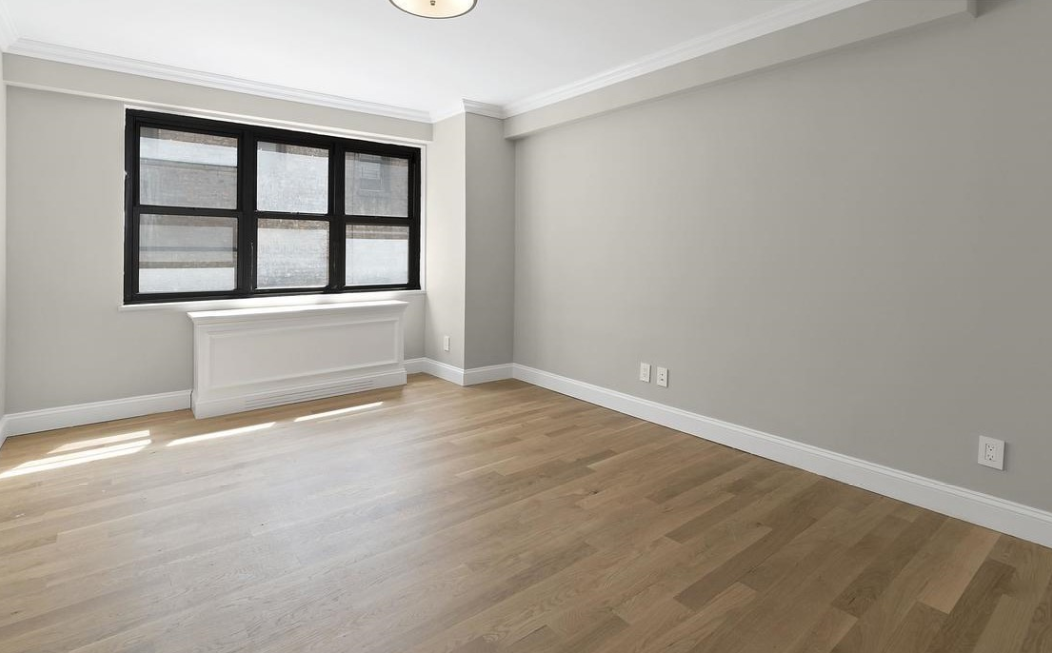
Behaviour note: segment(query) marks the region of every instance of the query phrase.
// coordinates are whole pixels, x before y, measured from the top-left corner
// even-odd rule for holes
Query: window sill
[[[316,295],[261,297],[241,299],[195,301],[166,303],[119,305],[118,312],[161,311],[178,312],[260,308],[298,306],[313,306],[335,304],[348,304],[400,299],[415,296],[422,296],[427,293],[423,290],[401,290],[397,291],[368,292],[338,295]]]

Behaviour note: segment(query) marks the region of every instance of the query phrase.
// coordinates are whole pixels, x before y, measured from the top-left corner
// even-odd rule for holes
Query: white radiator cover
[[[192,312],[188,314],[194,327],[194,381],[192,395],[192,409],[197,419],[266,407],[405,384],[404,347],[404,314],[407,304],[399,301]]]

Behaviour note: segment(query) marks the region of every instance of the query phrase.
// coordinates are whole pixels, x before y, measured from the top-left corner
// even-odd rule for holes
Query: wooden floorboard
[[[0,653],[358,652],[363,653],[649,653],[1052,653],[1052,551],[1032,544],[512,380],[467,389],[417,374],[406,387],[198,421],[185,411],[8,439],[0,453]]]

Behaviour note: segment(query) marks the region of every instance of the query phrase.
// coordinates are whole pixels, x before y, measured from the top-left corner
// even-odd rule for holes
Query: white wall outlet
[[[640,363],[639,379],[641,382],[650,383],[651,379],[651,365],[648,363]]]
[[[451,340],[449,335],[443,337],[443,347],[444,351],[449,352],[450,350],[451,344]]]
[[[978,464],[1000,470],[1004,470],[1005,442],[997,439],[981,436],[979,446]]]
[[[657,367],[657,384],[659,387],[668,388],[668,369],[663,367]]]

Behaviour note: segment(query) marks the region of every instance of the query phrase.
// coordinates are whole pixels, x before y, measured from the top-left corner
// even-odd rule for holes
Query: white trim
[[[404,360],[404,366],[406,370],[407,374],[412,374],[427,373],[428,367],[428,359],[421,357],[420,358],[408,359]]]
[[[4,2],[0,0],[0,49],[13,54],[237,92],[417,122],[433,124],[465,112],[501,119],[519,115],[632,79],[875,0],[800,0],[738,23],[590,76],[516,100],[502,106],[465,99],[455,107],[434,111],[405,108],[222,75],[20,38]],[[968,0],[968,10],[973,16],[978,15],[977,0]]]
[[[431,359],[423,358],[412,361],[416,370],[455,384],[461,386],[465,386],[465,373],[463,369]],[[407,371],[409,368],[409,362],[406,363]]]
[[[44,85],[30,84],[17,81],[7,81],[8,86],[49,91],[121,102],[128,109],[160,112],[189,117],[240,123],[240,124],[305,132],[329,137],[368,140],[372,142],[406,146],[420,149],[422,153],[427,149],[430,139],[399,136],[329,125],[282,119],[269,118],[263,116],[176,105],[169,102],[155,102],[139,99],[129,99],[123,96],[85,93],[79,91]]]
[[[4,50],[17,55],[123,73],[247,94],[416,122],[431,123],[430,112],[358,100],[346,97],[310,91],[167,65],[26,39],[17,39]]]
[[[1052,546],[1052,513],[766,433],[693,413],[522,365],[502,365],[466,370],[426,358],[405,360],[407,373],[426,373],[460,385],[493,381],[510,377],[699,437],[875,492],[899,500],[1047,546]],[[10,414],[0,419],[0,445],[5,437],[190,408],[190,390]]]
[[[10,414],[0,418],[0,446],[6,437],[36,433],[61,428],[71,427],[187,409],[191,408],[191,389],[182,391],[97,402]],[[512,365],[485,367],[467,371],[444,363],[425,358],[417,358],[404,361],[405,371],[410,374],[424,373],[464,386],[466,376],[475,384],[508,378],[512,378]]]
[[[2,0],[0,0],[0,48],[13,54],[237,92],[417,122],[432,124],[466,112],[501,119],[516,116],[629,80],[875,0],[800,0],[738,23],[590,76],[516,100],[502,106],[465,99],[455,107],[431,111],[400,107],[211,73],[20,38]],[[977,15],[977,0],[968,0],[971,14]]]
[[[502,106],[465,99],[463,101],[464,112],[497,119],[504,119],[506,116],[504,109]]]
[[[802,0],[678,45],[668,48],[594,75],[517,100],[503,106],[464,99],[458,107],[432,112],[377,103],[173,66],[27,39],[20,38],[2,0],[0,0],[0,48],[13,54],[237,92],[417,122],[434,123],[465,112],[502,119],[537,109],[708,54],[874,0]]]
[[[807,0],[783,6],[756,17],[640,58],[633,61],[586,78],[511,102],[503,107],[504,117],[512,117],[557,103],[705,55],[709,54],[868,2],[873,0]]]
[[[464,371],[464,385],[471,386],[513,378],[513,364],[504,364],[470,369]]]
[[[499,105],[491,104],[467,99],[463,99],[462,101],[451,107],[445,110],[436,111],[431,113],[431,119],[432,123],[437,123],[442,121],[463,114],[468,113],[499,119],[507,118],[504,108]]]
[[[51,430],[186,409],[190,408],[190,390],[181,391],[104,401],[10,414],[5,415],[3,436],[13,436]]]
[[[408,305],[400,300],[339,305],[290,306],[196,312],[187,314],[194,326],[194,375],[192,407],[195,416],[201,418],[405,384],[404,353],[404,313]],[[328,342],[351,343],[335,350],[327,350],[317,344]]]
[[[292,306],[339,305],[402,299],[408,297],[427,295],[424,290],[405,290],[385,292],[351,293],[339,295],[312,295],[269,297],[259,297],[239,299],[140,304],[122,304],[117,307],[119,312],[157,311],[183,312]]]
[[[425,373],[461,386],[469,386],[476,385],[513,378],[513,364],[498,365],[476,368],[466,370],[428,358],[407,359],[404,364],[408,374]]]
[[[1043,545],[1052,547],[1052,513],[949,484],[737,425],[718,420],[529,367],[515,364],[514,378],[651,422],[830,478],[914,505]]]

